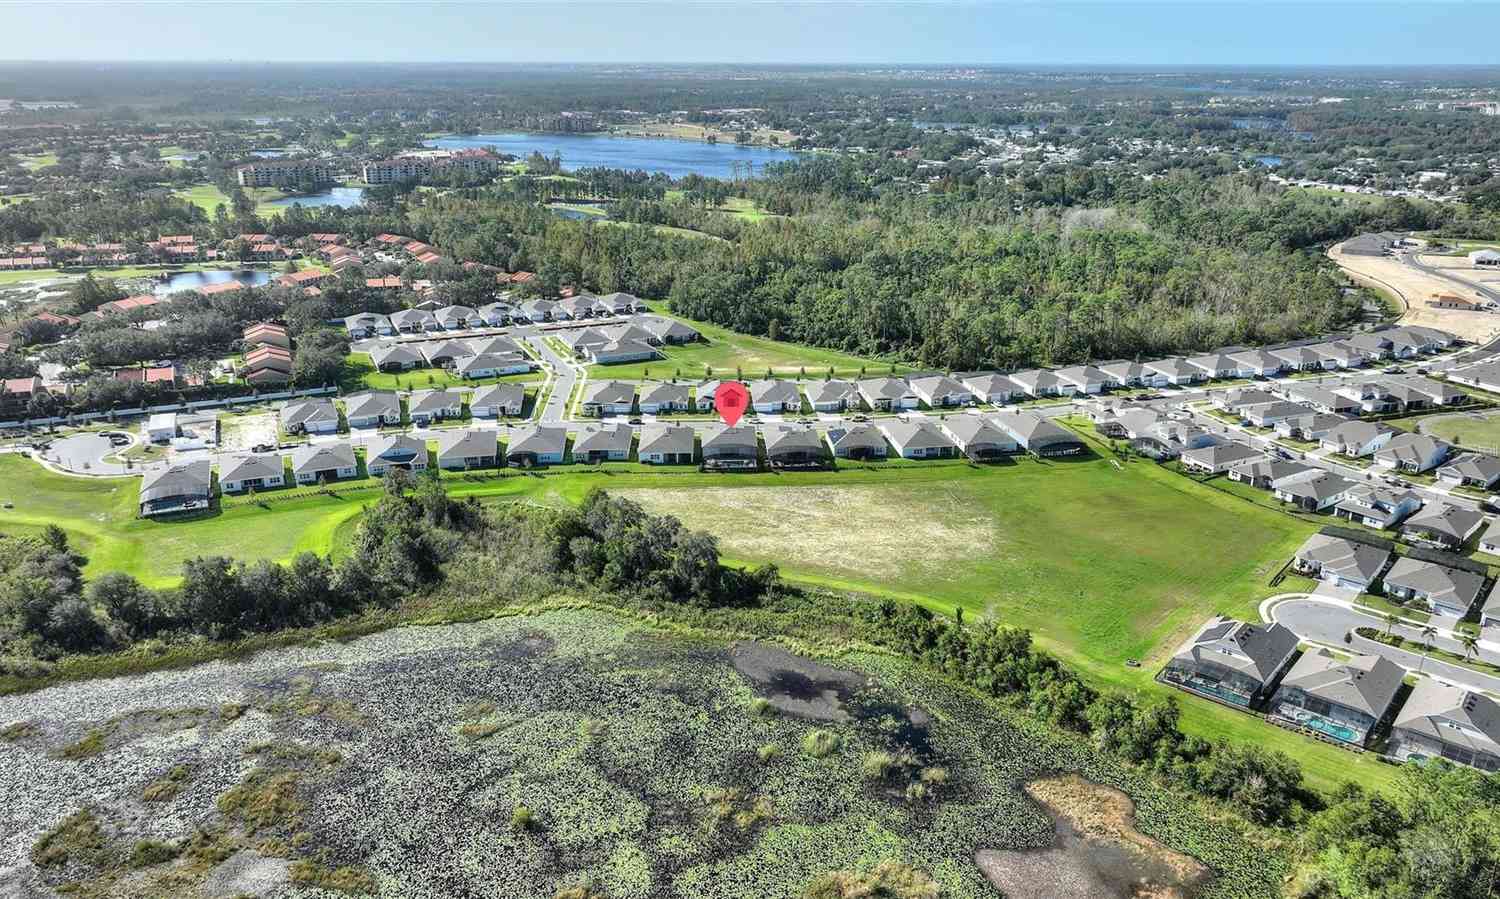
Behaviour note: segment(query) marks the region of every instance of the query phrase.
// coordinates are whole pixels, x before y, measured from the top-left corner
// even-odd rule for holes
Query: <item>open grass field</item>
[[[693,379],[711,377],[733,377],[738,368],[746,379],[763,378],[768,367],[781,377],[796,376],[804,369],[808,378],[822,379],[831,366],[839,377],[858,377],[862,368],[872,377],[890,370],[891,362],[860,357],[824,349],[741,334],[707,323],[695,321],[669,313],[663,304],[652,304],[653,311],[668,315],[688,323],[704,337],[702,341],[678,347],[662,347],[666,360],[612,365],[589,365],[589,378],[638,380],[650,377],[660,378],[679,377]]]
[[[755,222],[770,218],[781,217],[764,209],[752,199],[739,197],[730,197],[722,205],[714,207],[712,211],[733,216],[748,222]],[[666,194],[667,199],[682,199],[686,192],[681,190],[669,190]]]
[[[799,474],[724,475],[656,472],[639,465],[609,466],[601,473],[562,469],[536,476],[487,479],[448,478],[450,493],[495,502],[577,503],[591,487],[604,487],[717,534],[725,557],[742,562],[774,561],[794,580],[916,602],[950,615],[956,607],[1033,630],[1039,644],[1068,661],[1093,682],[1154,696],[1169,695],[1152,677],[1181,639],[1213,612],[1252,618],[1257,602],[1274,591],[1266,582],[1316,525],[1244,501],[1145,462],[1115,468],[1105,458],[1080,461],[1048,463],[1025,459],[989,468],[946,462]],[[0,457],[0,499],[17,502],[0,523],[0,531],[33,531],[50,522],[65,527],[89,556],[88,574],[124,569],[158,586],[172,582],[183,560],[203,553],[285,560],[301,550],[335,553],[348,544],[362,506],[378,497],[378,484],[333,498],[315,493],[265,504],[235,503],[216,515],[192,521],[145,522],[134,519],[135,481],[73,479],[51,474],[22,458]],[[1394,769],[1172,690],[1181,706],[1184,730],[1203,737],[1244,739],[1289,752],[1303,761],[1311,785],[1326,790],[1351,777],[1376,786],[1391,782]]]
[[[57,165],[58,161],[58,156],[54,153],[41,154],[17,157],[23,167],[30,170],[34,170],[49,166]]]
[[[1432,416],[1401,420],[1395,423],[1408,430],[1416,430],[1416,421],[1423,422],[1423,432],[1437,438],[1469,448],[1493,450],[1500,447],[1500,414],[1485,415],[1454,415]]]
[[[219,205],[229,205],[229,198],[214,184],[200,184],[192,187],[176,191],[174,195],[202,208],[211,217]],[[246,188],[246,195],[257,203],[256,213],[262,217],[279,213],[278,208],[267,205],[271,202],[285,196],[282,192],[273,188]]]

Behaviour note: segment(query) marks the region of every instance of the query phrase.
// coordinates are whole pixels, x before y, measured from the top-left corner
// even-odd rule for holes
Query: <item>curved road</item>
[[[1424,659],[1420,653],[1392,647],[1354,635],[1349,643],[1344,639],[1359,626],[1384,631],[1385,623],[1381,617],[1358,611],[1326,600],[1310,598],[1290,599],[1273,604],[1269,610],[1269,619],[1287,627],[1304,640],[1334,648],[1381,655],[1404,668],[1429,674],[1446,681],[1494,693],[1500,693],[1500,677],[1434,659]],[[1439,637],[1433,641],[1435,646],[1462,655],[1462,646],[1450,639]],[[1392,631],[1411,640],[1421,640],[1419,629],[1398,624]],[[1486,661],[1498,661],[1494,653],[1480,650]]]

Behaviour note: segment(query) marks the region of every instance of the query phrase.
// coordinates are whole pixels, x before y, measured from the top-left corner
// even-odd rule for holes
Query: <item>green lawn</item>
[[[58,156],[54,153],[46,153],[34,155],[15,157],[20,161],[22,166],[30,170],[34,170],[49,166],[57,165],[58,161]]]
[[[470,387],[503,382],[540,383],[545,379],[545,372],[520,373],[475,381],[466,380],[446,369],[438,368],[419,369],[398,373],[379,372],[373,366],[367,353],[352,353],[347,357],[345,365],[346,373],[342,383],[344,392],[372,389],[388,390],[423,389],[452,386]]]
[[[1426,416],[1425,432],[1440,439],[1466,447],[1495,451],[1500,450],[1500,414],[1484,416],[1455,415],[1438,417]],[[1394,423],[1409,430],[1416,430],[1414,421],[1409,418]]]
[[[709,377],[733,378],[738,368],[746,379],[763,378],[768,367],[780,377],[796,377],[804,368],[809,379],[823,379],[831,366],[838,377],[858,377],[863,368],[870,377],[886,374],[892,364],[888,361],[859,357],[839,352],[742,334],[710,324],[691,320],[669,313],[662,304],[651,304],[654,311],[682,320],[698,330],[704,340],[683,346],[661,348],[667,359],[647,362],[588,366],[589,378],[634,380],[678,377],[694,380]]]
[[[1020,461],[982,468],[956,462],[849,468],[831,472],[724,476],[693,472],[659,473],[639,465],[610,465],[600,474],[562,467],[539,476],[486,479],[445,476],[451,493],[495,502],[518,499],[552,505],[575,503],[593,486],[603,486],[718,535],[725,558],[741,562],[775,561],[790,579],[913,601],[950,615],[955,608],[1031,629],[1040,645],[1058,654],[1092,682],[1153,696],[1169,695],[1152,677],[1179,642],[1214,612],[1253,619],[1259,601],[1274,592],[1267,581],[1316,525],[1252,504],[1143,461],[1114,466],[1106,458],[1067,462]],[[144,522],[134,519],[135,481],[71,479],[49,474],[25,459],[0,457],[0,499],[16,502],[0,529],[30,531],[53,521],[69,530],[90,558],[88,574],[125,569],[154,584],[171,583],[183,560],[201,553],[284,559],[303,549],[330,553],[346,543],[363,505],[379,497],[377,483],[334,499],[316,494],[259,505],[234,502],[220,514],[192,521]],[[1290,752],[1302,760],[1312,786],[1325,790],[1350,777],[1374,786],[1389,783],[1393,770],[1373,760],[1303,738],[1239,713],[1172,690],[1182,707],[1184,728],[1195,735],[1248,740]]]
[[[201,207],[211,218],[219,205],[230,206],[229,198],[215,184],[200,184],[176,191],[174,195]],[[257,204],[256,214],[262,217],[279,213],[279,208],[268,205],[272,201],[283,198],[286,194],[274,188],[245,188],[246,195]]]
[[[711,211],[729,215],[750,222],[757,222],[769,218],[780,217],[765,209],[753,200],[748,198],[730,197],[721,205],[713,207]],[[669,190],[666,194],[667,199],[678,200],[685,198],[685,191],[679,190]]]

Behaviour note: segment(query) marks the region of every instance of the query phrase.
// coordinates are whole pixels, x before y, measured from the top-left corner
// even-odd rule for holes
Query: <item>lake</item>
[[[152,288],[155,295],[165,295],[180,291],[191,290],[211,285],[225,283],[232,280],[248,287],[260,286],[270,282],[270,274],[264,271],[240,270],[206,270],[202,271],[173,273],[164,281],[160,281]]]
[[[284,208],[299,205],[309,208],[334,206],[347,208],[359,205],[363,201],[364,189],[357,187],[336,187],[310,194],[287,197],[264,204],[271,207]]]
[[[444,137],[423,142],[429,148],[452,149],[494,147],[500,152],[524,158],[537,151],[547,156],[560,155],[565,169],[600,167],[665,173],[675,179],[691,174],[721,178],[731,178],[733,162],[750,162],[757,172],[767,163],[795,160],[799,154],[784,150],[760,147],[740,147],[730,143],[709,144],[705,142],[595,134],[555,134],[514,132],[507,133]]]

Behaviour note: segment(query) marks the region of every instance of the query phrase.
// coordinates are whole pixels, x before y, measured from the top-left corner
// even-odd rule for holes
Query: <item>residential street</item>
[[[1396,648],[1356,636],[1346,643],[1345,637],[1361,626],[1385,632],[1386,624],[1382,616],[1352,609],[1316,595],[1297,599],[1287,599],[1269,605],[1270,619],[1290,629],[1304,640],[1326,645],[1333,649],[1381,655],[1404,668],[1429,674],[1446,681],[1494,693],[1500,693],[1500,678],[1436,659],[1424,659],[1421,653]],[[1479,655],[1485,661],[1500,664],[1500,645],[1487,643],[1480,646]],[[1462,656],[1463,646],[1451,638],[1440,636],[1432,641],[1434,646]],[[1396,625],[1391,631],[1410,640],[1422,641],[1420,629],[1407,625]],[[1434,626],[1443,627],[1435,619]]]

